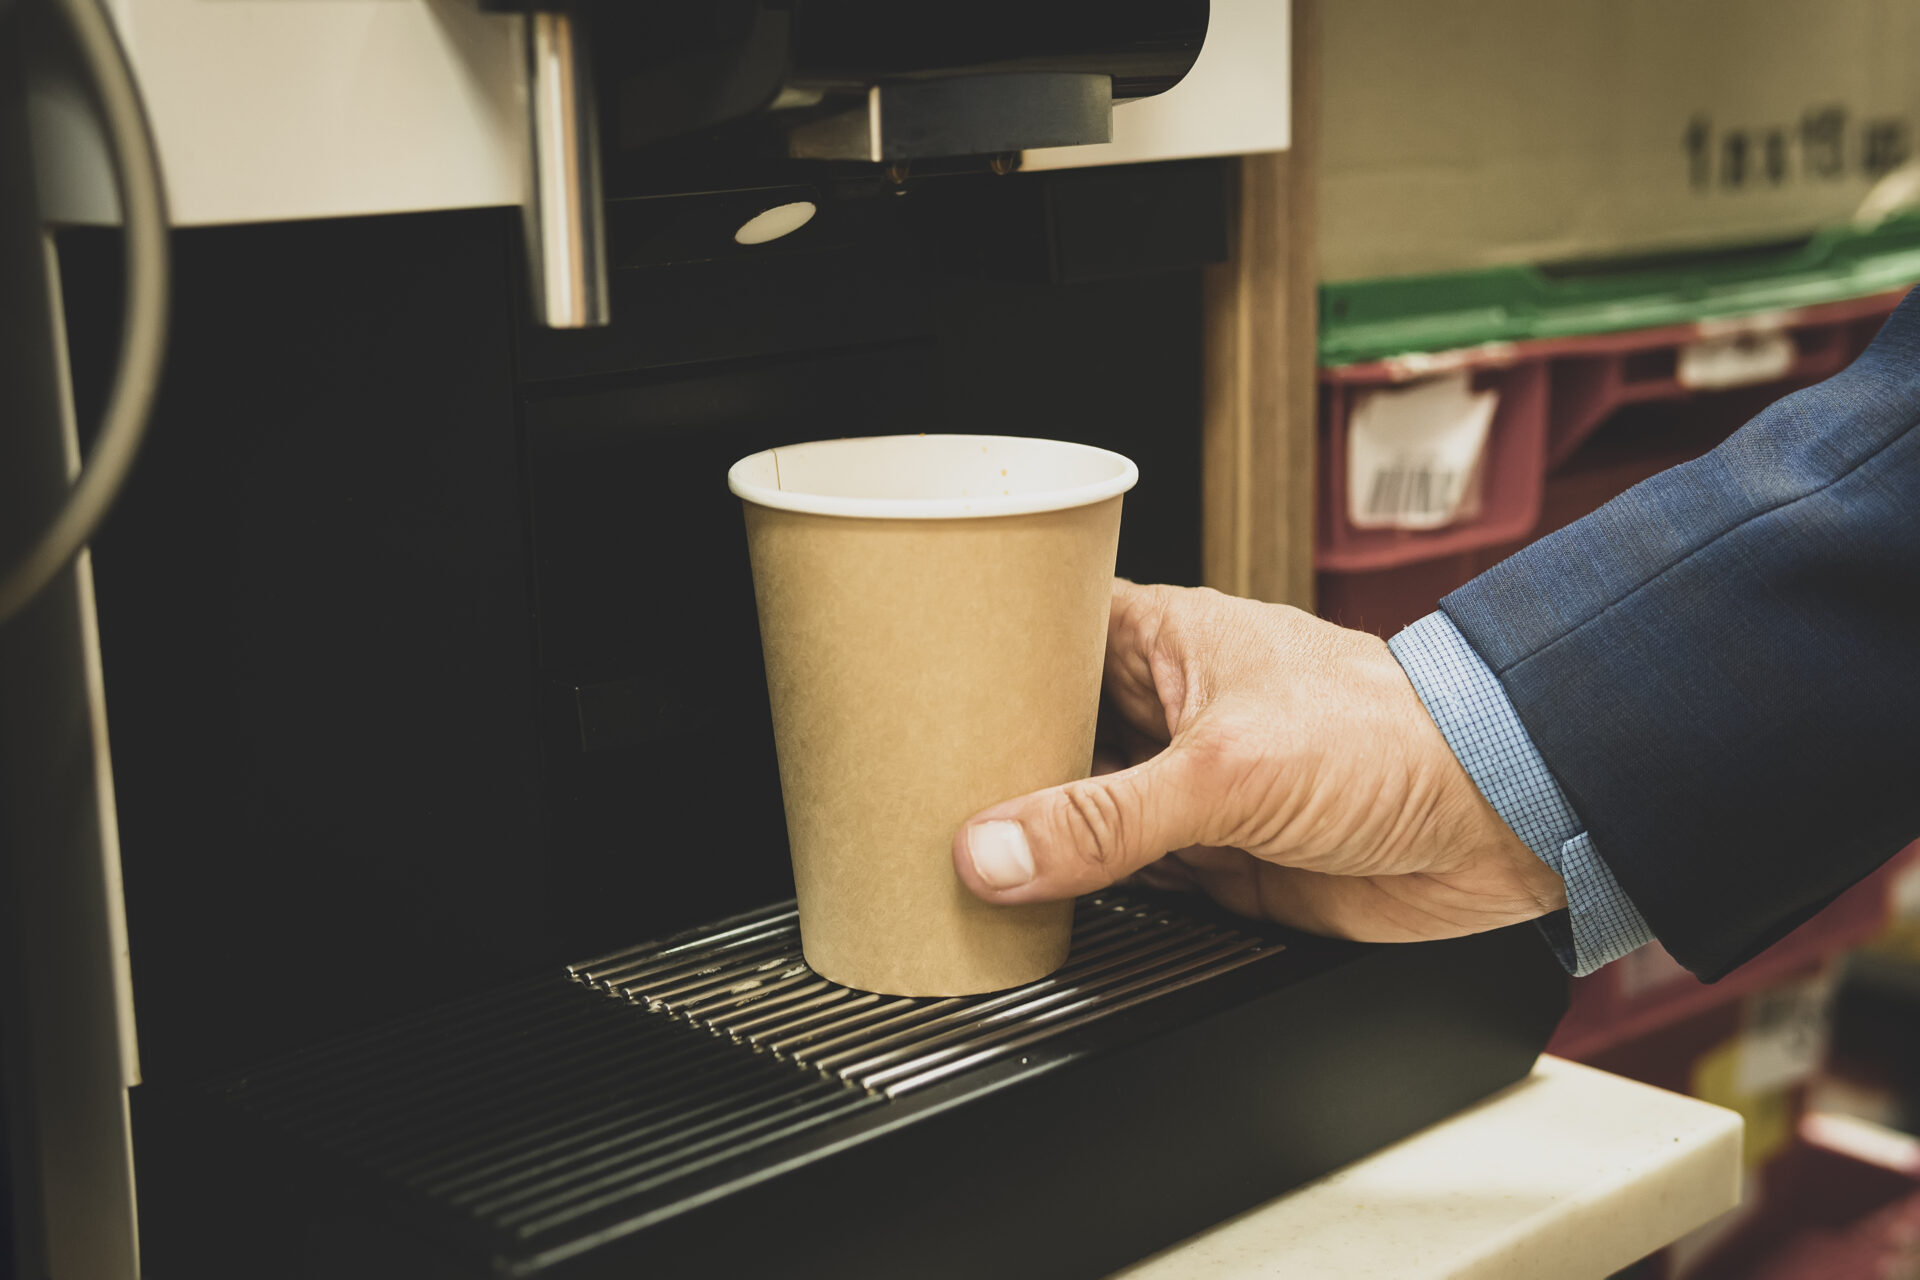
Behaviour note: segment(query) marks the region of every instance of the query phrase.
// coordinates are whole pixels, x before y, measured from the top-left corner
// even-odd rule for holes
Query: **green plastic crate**
[[[1559,338],[1677,324],[1840,301],[1920,282],[1920,214],[1901,214],[1870,229],[1836,228],[1788,245],[1757,246],[1717,253],[1553,267],[1522,265],[1463,272],[1326,284],[1320,288],[1319,362],[1326,367],[1503,342]]]

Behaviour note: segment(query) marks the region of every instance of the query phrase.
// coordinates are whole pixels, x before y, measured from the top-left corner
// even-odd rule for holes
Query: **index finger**
[[[1152,659],[1165,607],[1166,588],[1139,585],[1118,576],[1113,580],[1103,683],[1106,700],[1131,729],[1162,745],[1171,737],[1164,702],[1155,680]]]

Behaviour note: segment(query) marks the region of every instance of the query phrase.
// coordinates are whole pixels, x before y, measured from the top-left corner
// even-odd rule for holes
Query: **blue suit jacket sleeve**
[[[1920,834],[1920,347],[1920,290],[1903,303],[1867,352],[1842,374],[1777,402],[1708,455],[1655,477],[1502,563],[1442,600],[1442,608],[1494,673],[1613,873],[1670,953],[1711,981],[1766,947]]]

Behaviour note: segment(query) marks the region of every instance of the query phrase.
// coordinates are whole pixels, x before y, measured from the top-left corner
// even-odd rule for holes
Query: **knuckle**
[[[1070,784],[1063,793],[1062,819],[1067,828],[1071,846],[1083,864],[1103,874],[1111,874],[1122,864],[1126,827],[1122,804],[1108,787],[1086,782]]]
[[[1155,584],[1145,588],[1143,597],[1145,602],[1156,616],[1164,616],[1178,612],[1184,603],[1196,597],[1203,589],[1196,590],[1165,584]]]

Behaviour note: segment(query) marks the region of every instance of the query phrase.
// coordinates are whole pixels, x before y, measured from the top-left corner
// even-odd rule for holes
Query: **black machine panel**
[[[902,141],[915,161],[938,157],[1105,139],[1106,102],[1150,97],[1176,85],[1195,64],[1209,25],[1207,0],[983,0],[965,5],[900,7],[882,0],[705,0],[693,3],[559,5],[552,0],[482,0],[484,7],[507,10],[573,7],[592,28],[609,192],[622,195],[758,185],[772,173],[818,173],[822,160],[789,160],[806,138],[851,116],[856,134],[864,134],[865,97],[871,89],[903,95],[882,115],[911,123]],[[1047,84],[1096,84],[1100,103],[1088,121],[1097,135],[1046,136]]]
[[[547,841],[534,704],[532,614],[506,295],[511,227],[502,213],[483,212],[176,232],[176,290],[168,368],[148,443],[94,553],[139,1034],[147,1079],[189,1076],[416,1005],[390,974],[456,957],[467,982],[506,979],[555,952],[546,903]],[[115,339],[113,236],[70,232],[61,241],[77,388],[98,395]]]
[[[514,214],[495,210],[179,231],[171,362],[149,442],[124,499],[95,546],[143,1069],[155,1081],[227,1067],[624,941],[687,926],[791,891],[738,504],[724,486],[726,464],[767,444],[821,436],[947,429],[1062,436],[1117,448],[1139,461],[1145,479],[1128,500],[1120,568],[1142,580],[1198,581],[1200,267],[1224,251],[1222,170],[1207,161],[1138,168],[1112,218],[1060,211],[1081,175],[957,175],[910,189],[828,193],[816,223],[766,247],[705,234],[743,215],[739,192],[616,203],[614,326],[561,334],[525,322]],[[81,419],[89,423],[117,332],[115,238],[76,230],[60,240]],[[1012,278],[954,258],[937,202],[977,209],[998,209],[992,235],[1042,246]],[[1189,203],[1188,234],[1123,276],[1125,211]],[[1049,263],[1091,254],[1110,269],[1063,281]],[[432,992],[391,979],[430,964],[446,975]]]

